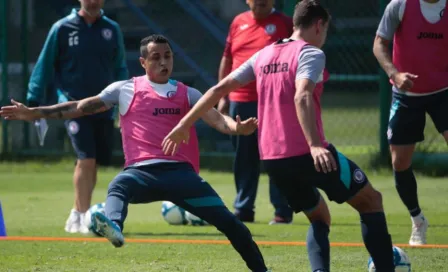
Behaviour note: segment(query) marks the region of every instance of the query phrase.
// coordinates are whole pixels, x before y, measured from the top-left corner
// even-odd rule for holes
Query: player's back
[[[297,117],[296,108],[294,100],[296,89],[295,84],[297,71],[299,64],[299,56],[302,50],[308,44],[301,40],[293,41],[290,40],[286,42],[278,42],[261,50],[256,60],[254,67],[254,71],[256,76],[257,90],[259,98],[258,107],[259,129],[258,131],[261,159],[276,159],[302,155],[310,152],[309,148]],[[314,96],[317,124],[318,129],[322,142],[325,142],[320,114],[319,98],[323,87],[319,86]]]

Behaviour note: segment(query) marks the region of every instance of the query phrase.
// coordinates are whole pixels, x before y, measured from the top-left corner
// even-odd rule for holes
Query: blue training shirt
[[[53,82],[57,90],[59,103],[69,100],[78,100],[97,95],[112,82],[128,79],[128,72],[125,59],[125,47],[122,33],[117,23],[103,15],[92,24],[88,24],[78,13],[79,9],[73,9],[71,14],[58,21],[52,26],[29,81],[27,100],[40,103],[48,83]],[[111,116],[111,112],[105,115]]]

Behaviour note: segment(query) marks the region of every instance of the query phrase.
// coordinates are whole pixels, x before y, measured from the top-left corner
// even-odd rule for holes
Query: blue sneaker
[[[91,222],[90,230],[95,233],[101,236],[106,238],[116,247],[120,247],[124,245],[124,238],[122,233],[119,227],[113,222],[100,212],[96,212],[91,215]]]

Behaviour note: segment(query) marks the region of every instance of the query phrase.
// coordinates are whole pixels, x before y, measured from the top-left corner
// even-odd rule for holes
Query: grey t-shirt
[[[134,83],[132,79],[128,80],[118,81],[111,84],[102,91],[99,96],[104,103],[108,106],[118,105],[119,107],[120,114],[123,115],[127,112],[134,95]],[[163,97],[167,97],[177,91],[177,81],[171,80],[165,84],[159,84],[152,82],[148,80],[150,84],[154,90],[157,94]],[[203,95],[198,90],[187,86],[187,92],[190,107],[193,107],[201,97]]]
[[[296,80],[303,79],[308,79],[314,82],[314,83],[318,83],[323,80],[323,72],[325,67],[326,57],[322,50],[310,45],[306,45],[302,50],[299,55],[298,62],[298,67],[296,73]],[[260,51],[255,53],[252,57],[231,73],[230,77],[243,84],[246,84],[256,79],[254,69],[255,63]],[[283,41],[288,43],[288,38]]]
[[[407,0],[392,0],[387,6],[383,16],[377,30],[377,35],[387,40],[392,41],[395,33],[399,26],[403,18],[407,2]],[[426,20],[430,23],[436,24],[442,17],[444,13],[446,6],[447,0],[441,0],[436,3],[429,3],[425,1],[420,0],[421,11]],[[393,86],[393,91],[395,92],[402,93],[407,95],[414,96],[429,95],[427,94],[418,94],[401,90]],[[434,92],[442,91],[440,90],[435,90]]]
[[[392,40],[394,36],[395,32],[399,26],[402,20],[405,10],[407,0],[392,0],[387,6],[378,28],[377,35],[383,38],[388,40]],[[442,17],[444,13],[446,6],[447,0],[441,0],[436,3],[429,3],[425,1],[420,0],[420,5],[422,13],[426,20],[431,23],[437,23]]]

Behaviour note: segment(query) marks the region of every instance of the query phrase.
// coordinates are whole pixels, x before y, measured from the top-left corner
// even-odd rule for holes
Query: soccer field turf
[[[125,225],[125,238],[175,240],[168,243],[159,243],[129,242],[123,248],[115,249],[110,243],[91,241],[0,241],[0,271],[230,271],[248,271],[243,261],[229,244],[180,244],[174,242],[181,240],[207,240],[226,241],[226,238],[213,227],[171,226],[165,223],[160,213],[161,202],[141,205],[131,205],[128,218]],[[71,179],[72,173],[72,163],[41,165],[29,164],[4,164],[0,166],[0,200],[2,204],[8,236],[39,237],[91,237],[87,236],[66,234],[63,229],[65,221],[71,208],[73,196]],[[256,223],[247,224],[257,241],[305,242],[308,225],[303,214],[296,215],[292,225],[280,226],[267,226],[274,210],[269,202],[267,180],[263,175],[259,188],[259,193],[256,204]],[[428,244],[447,245],[448,241],[446,230],[448,223],[448,185],[445,179],[418,177],[421,204],[430,223],[428,238]],[[383,193],[390,231],[396,244],[406,244],[410,234],[410,219],[394,188],[392,176],[378,176],[370,175],[371,182]],[[267,264],[274,271],[309,271],[306,247],[286,245],[259,245]],[[362,243],[358,215],[346,205],[334,205],[330,204],[333,224],[330,235],[331,243]],[[331,250],[332,271],[367,271],[368,254],[363,247],[346,247],[334,246]],[[413,271],[444,271],[445,259],[448,253],[448,249],[438,248],[404,248],[411,260]],[[231,173],[202,172],[203,177],[210,182],[227,204],[231,208],[235,192]],[[100,172],[98,185],[94,193],[94,203],[105,201],[107,184],[120,169],[105,169]]]

